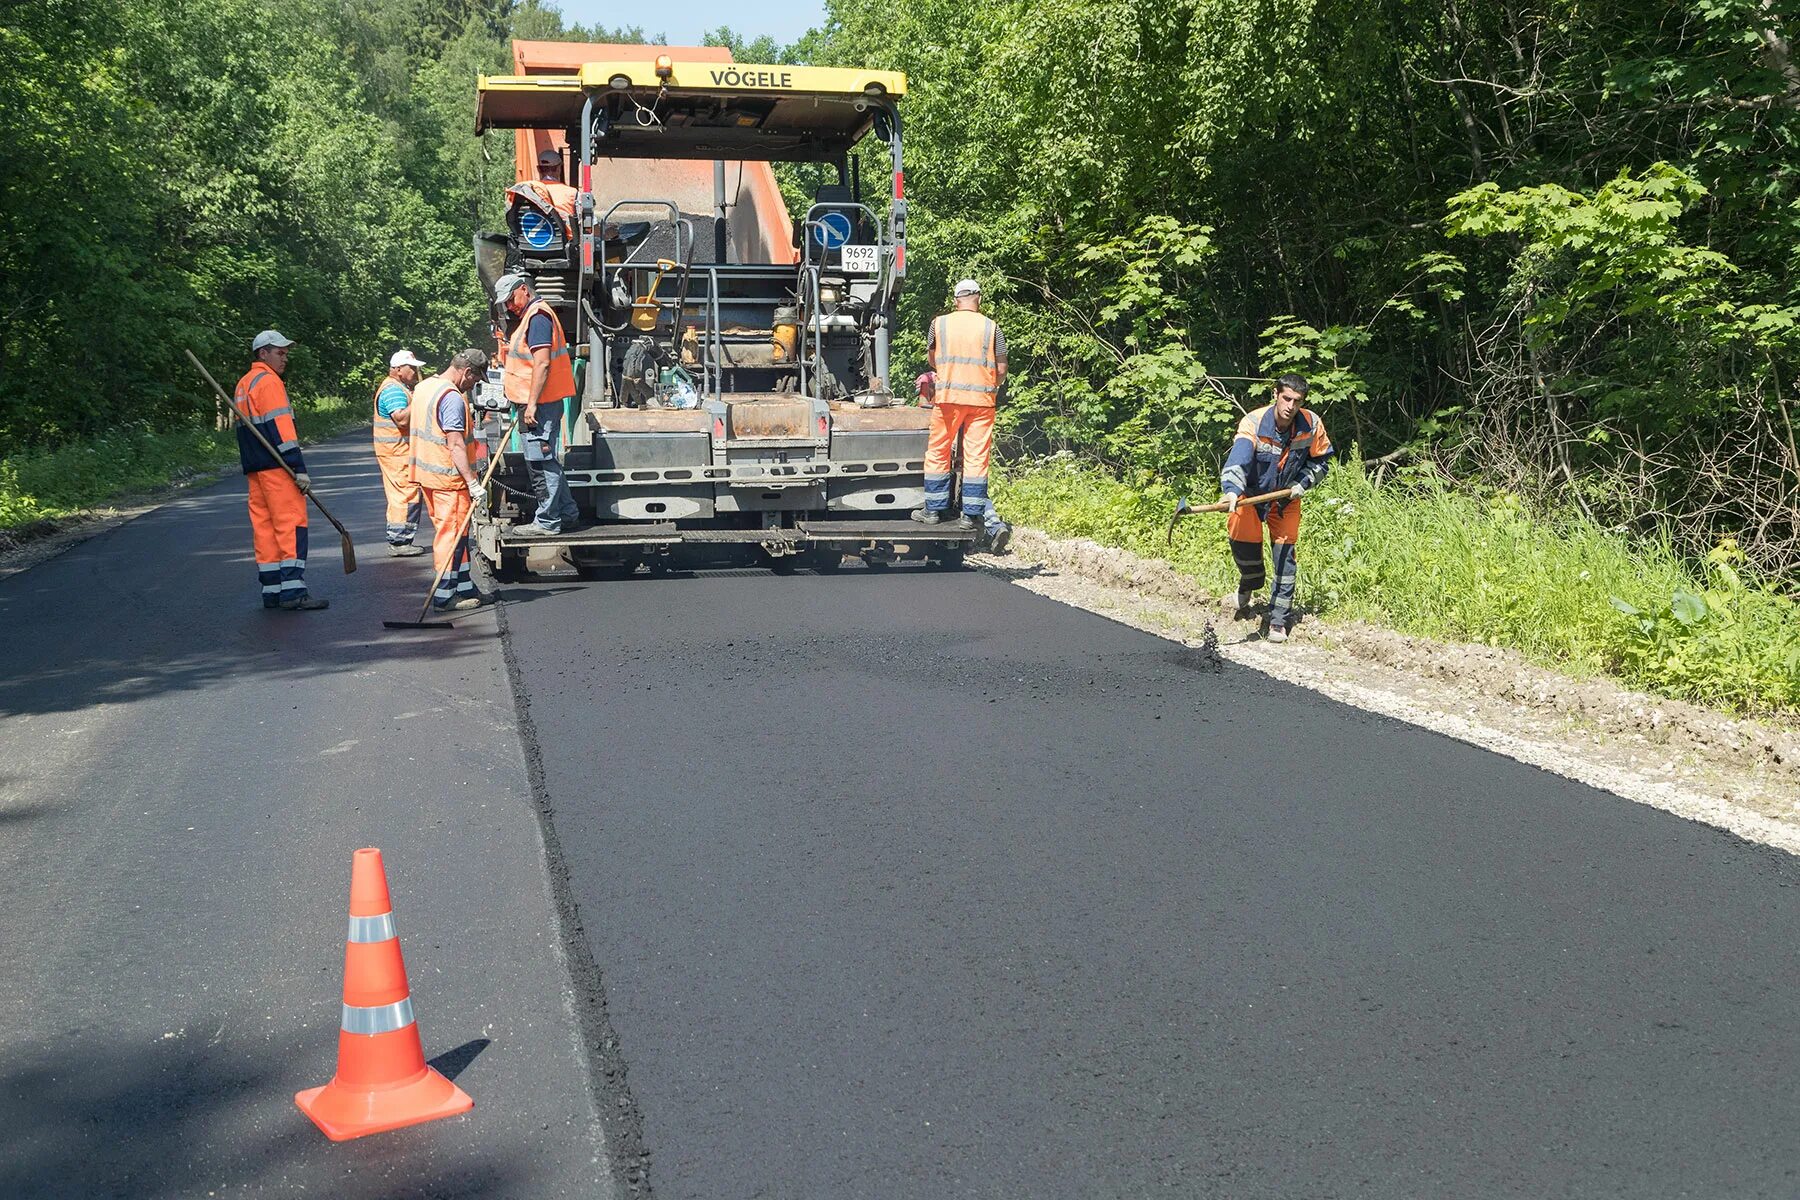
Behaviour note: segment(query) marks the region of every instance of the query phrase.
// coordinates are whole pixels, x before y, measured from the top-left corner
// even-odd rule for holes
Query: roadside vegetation
[[[1428,475],[1375,485],[1361,461],[1341,462],[1304,504],[1299,600],[1303,612],[1385,625],[1410,634],[1517,649],[1533,661],[1577,674],[1606,674],[1643,690],[1747,713],[1800,713],[1800,598],[1750,577],[1736,544],[1725,542],[1697,566],[1677,553],[1667,540],[1646,540],[1599,527],[1573,509],[1553,518],[1533,514],[1515,493],[1454,491]],[[1062,537],[1081,537],[1170,563],[1221,597],[1237,586],[1220,516],[1185,517],[1164,543],[1179,488],[1148,479],[1135,487],[1067,457],[1009,469],[996,495],[1007,516]],[[1195,482],[1194,497],[1216,499],[1216,480]]]
[[[59,447],[25,451],[0,460],[0,533],[76,515],[126,499],[152,495],[169,487],[205,479],[237,467],[235,434],[197,421],[183,421],[161,429],[142,423],[123,425],[112,431]],[[295,406],[303,439],[309,442],[333,436],[367,422],[367,411],[337,396],[314,400],[296,397]]]

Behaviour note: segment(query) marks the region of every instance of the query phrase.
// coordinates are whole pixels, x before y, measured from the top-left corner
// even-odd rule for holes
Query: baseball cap
[[[537,154],[537,161],[539,166],[553,165],[560,166],[563,158],[560,153],[553,149],[545,149]]]
[[[495,282],[493,296],[495,303],[505,303],[519,286],[530,286],[531,281],[528,276],[518,272],[509,272]]]
[[[410,350],[403,349],[394,353],[390,358],[390,367],[395,368],[406,366],[418,368],[424,368],[427,364],[413,355]]]
[[[981,294],[981,289],[977,280],[965,278],[957,283],[954,288],[954,295],[958,297]]]
[[[277,330],[269,329],[258,333],[252,341],[252,353],[265,348],[283,348],[297,344],[292,340],[287,338]]]

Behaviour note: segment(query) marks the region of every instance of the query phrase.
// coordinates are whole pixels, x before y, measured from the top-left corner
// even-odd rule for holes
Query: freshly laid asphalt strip
[[[552,579],[513,589],[508,651],[523,682],[543,786],[618,1043],[602,1111],[640,1137],[654,1197],[1034,1197],[1793,1196],[1800,1192],[1799,869],[1781,854],[1231,666],[1215,674],[1190,651],[976,574],[853,570],[834,577],[740,572],[591,584]]]
[[[615,1190],[597,1125],[505,663],[492,614],[461,622],[454,633],[384,633],[383,617],[413,617],[430,578],[429,558],[389,559],[382,544],[382,494],[365,434],[307,452],[314,479],[356,534],[361,570],[342,575],[336,535],[316,517],[308,581],[333,607],[315,614],[261,611],[241,478],[183,498],[0,583],[0,626],[6,633],[0,702],[0,1197],[409,1196],[606,1197]],[[470,1115],[334,1145],[294,1107],[293,1093],[332,1077],[339,1020],[351,852],[367,844],[383,848],[424,1051],[476,1100]]]

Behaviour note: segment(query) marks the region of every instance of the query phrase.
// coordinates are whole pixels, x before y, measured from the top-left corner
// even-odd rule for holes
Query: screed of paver
[[[778,577],[748,571],[581,586],[557,578],[509,589],[520,671],[571,885],[601,974],[657,1196],[1051,1196],[1788,1195],[1800,1163],[1800,1101],[1784,1074],[1800,1044],[1797,870],[1793,858],[1237,667],[1211,671],[1197,653],[979,575],[897,571]]]

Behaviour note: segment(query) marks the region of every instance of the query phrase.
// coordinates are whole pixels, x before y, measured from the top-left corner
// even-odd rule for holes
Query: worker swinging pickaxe
[[[1221,513],[1229,511],[1233,506],[1224,500],[1197,506],[1190,505],[1188,498],[1182,497],[1170,519],[1165,540],[1166,545],[1170,544],[1177,521],[1183,516],[1207,513]],[[1285,488],[1279,491],[1256,496],[1242,497],[1237,501],[1237,508],[1293,498],[1293,490]]]

